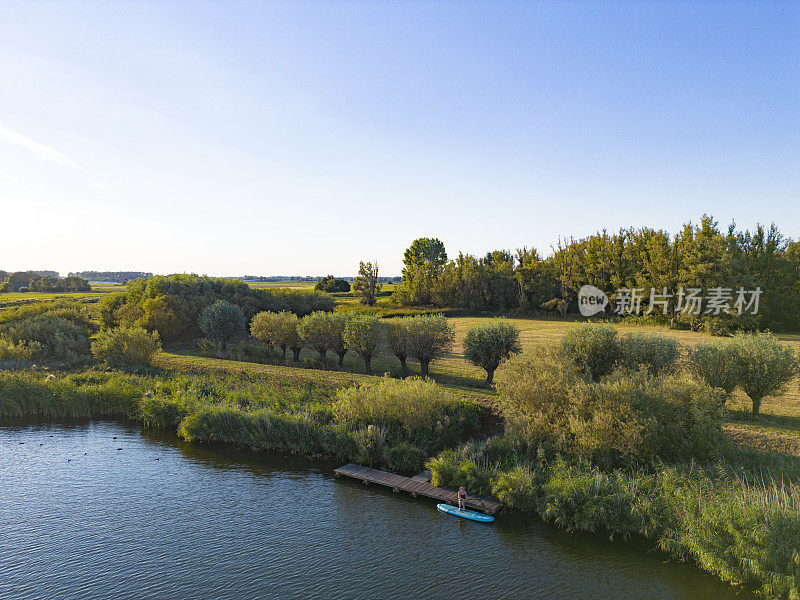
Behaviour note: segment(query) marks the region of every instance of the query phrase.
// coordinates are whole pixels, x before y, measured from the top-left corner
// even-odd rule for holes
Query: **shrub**
[[[708,317],[703,323],[703,330],[710,335],[720,337],[729,337],[731,333],[729,325],[726,321],[718,317]]]
[[[650,371],[653,375],[657,376],[673,369],[677,363],[680,356],[680,348],[676,340],[670,337],[658,334],[646,334],[633,333],[622,336],[620,343],[620,355],[622,365],[630,369],[639,369],[644,368]]]
[[[367,374],[371,374],[371,360],[380,350],[382,346],[382,330],[379,318],[372,316],[358,314],[347,319],[343,333],[343,340],[346,348],[364,360]]]
[[[434,382],[413,377],[405,380],[384,377],[339,391],[332,407],[335,421],[354,428],[369,426],[385,427],[392,433],[402,433],[402,439],[407,441],[440,445],[462,441],[463,436],[479,430],[482,408],[476,404],[463,401],[448,391],[437,386]]]
[[[520,438],[533,447],[541,445],[578,457],[588,458],[603,466],[617,466],[649,462],[654,459],[675,460],[718,456],[723,447],[722,404],[718,395],[710,388],[680,376],[649,378],[641,374],[619,374],[599,382],[586,381],[578,376],[570,360],[558,348],[544,347],[533,353],[510,358],[498,371],[499,408],[506,421],[506,433]]]
[[[0,284],[0,292],[11,292],[12,290],[12,285],[10,282],[6,281],[1,283]]]
[[[409,355],[420,362],[421,372],[421,377],[427,377],[429,373],[429,366],[430,362],[450,351],[454,338],[454,332],[443,315],[422,315],[410,317],[407,322],[409,341]]]
[[[616,366],[621,354],[619,338],[617,331],[609,325],[602,325],[586,323],[574,327],[567,331],[562,341],[562,346],[567,356],[571,358],[580,368],[596,380],[612,372]]]
[[[27,286],[21,286],[18,290],[18,292],[25,293],[29,292],[30,290],[31,289]]]
[[[114,329],[101,331],[91,343],[92,354],[99,360],[105,362],[113,367],[145,367],[150,365],[153,357],[161,348],[157,332],[149,332],[140,327],[121,327]]]
[[[246,322],[244,313],[240,307],[225,300],[221,300],[203,309],[198,320],[198,325],[205,335],[212,341],[220,344],[224,352],[228,343],[245,335]]]
[[[691,372],[711,387],[723,390],[726,397],[730,397],[739,382],[738,365],[733,345],[729,343],[715,342],[713,343],[701,343],[688,350],[688,365]]]
[[[37,342],[24,343],[26,342],[15,343],[7,339],[0,337],[0,362],[13,361],[30,361],[41,347]]]
[[[44,313],[23,320],[5,324],[0,331],[7,339],[14,343],[30,344],[35,343],[35,358],[42,361],[63,363],[69,365],[75,365],[90,358],[89,329],[85,326],[65,318]]]
[[[384,459],[388,468],[393,472],[408,475],[418,474],[423,468],[425,460],[425,454],[418,447],[406,442],[402,442],[385,448],[384,453]]]
[[[478,325],[467,331],[463,344],[465,358],[477,366],[484,368],[487,373],[486,383],[491,383],[495,372],[501,360],[509,358],[513,354],[521,353],[521,347],[519,343],[519,330],[509,322],[503,320],[500,320]]]
[[[734,336],[731,342],[737,366],[739,384],[752,401],[752,414],[758,416],[763,397],[779,394],[800,370],[798,359],[793,350],[783,345],[771,333],[756,333],[752,334],[740,333]]]

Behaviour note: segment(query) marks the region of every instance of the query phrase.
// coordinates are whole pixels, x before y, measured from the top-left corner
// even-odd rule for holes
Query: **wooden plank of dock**
[[[430,472],[424,472],[411,478],[351,463],[333,470],[336,477],[344,476],[359,480],[365,484],[372,483],[391,488],[394,492],[405,491],[416,497],[418,495],[427,497],[457,506],[458,504],[457,490],[449,488],[433,486],[430,482]],[[486,514],[493,515],[502,508],[502,504],[496,500],[475,496],[468,493],[465,503],[466,507]]]

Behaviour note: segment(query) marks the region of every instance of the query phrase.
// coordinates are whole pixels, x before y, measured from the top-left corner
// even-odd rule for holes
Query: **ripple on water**
[[[493,526],[463,521],[436,512],[435,503],[345,481],[333,481],[330,464],[309,463],[299,459],[187,445],[170,436],[146,434],[114,423],[96,422],[79,424],[0,427],[0,599],[218,598],[545,598],[554,599],[593,598],[677,600],[751,598],[687,566],[664,562],[664,557],[639,544],[610,544],[599,536],[568,536],[524,517],[501,515]]]

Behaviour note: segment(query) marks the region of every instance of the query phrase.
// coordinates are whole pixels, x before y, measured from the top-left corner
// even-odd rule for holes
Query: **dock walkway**
[[[411,493],[414,498],[418,495],[427,497],[457,506],[458,505],[457,490],[449,488],[433,486],[430,482],[430,474],[426,471],[412,477],[407,477],[350,463],[333,471],[336,477],[344,476],[359,480],[365,484],[372,483],[389,487],[396,493],[401,490]],[[502,508],[502,504],[498,501],[468,494],[465,504],[468,508],[492,515]]]

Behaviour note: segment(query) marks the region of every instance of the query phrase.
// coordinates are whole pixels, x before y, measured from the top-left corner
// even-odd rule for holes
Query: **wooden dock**
[[[334,470],[335,477],[345,476],[358,480],[365,484],[373,483],[390,488],[396,493],[402,490],[410,493],[415,497],[419,495],[427,497],[456,506],[458,505],[457,490],[449,488],[433,486],[430,482],[430,473],[426,471],[412,477],[407,477],[350,463]],[[468,494],[465,504],[468,508],[492,515],[502,508],[502,504],[497,501]]]

